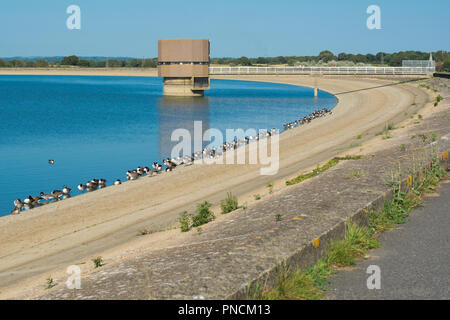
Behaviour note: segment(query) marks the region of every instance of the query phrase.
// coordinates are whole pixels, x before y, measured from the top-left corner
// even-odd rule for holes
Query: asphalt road
[[[382,247],[371,251],[368,260],[358,262],[354,270],[342,271],[332,277],[329,291],[327,293],[329,299],[350,300],[396,300],[400,299],[411,300],[417,299],[424,300],[446,300],[450,299],[450,187],[450,180],[446,180],[437,190],[439,197],[430,197],[426,199],[423,207],[418,207],[410,213],[410,220],[393,231],[382,234],[380,238]],[[365,272],[370,265],[380,266],[380,280],[381,288],[368,290],[367,285],[367,279],[372,275]]]

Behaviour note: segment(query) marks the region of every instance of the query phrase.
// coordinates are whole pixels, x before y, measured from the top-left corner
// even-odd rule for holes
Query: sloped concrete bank
[[[265,197],[254,205],[220,217],[215,221],[202,227],[201,232],[193,230],[187,234],[182,243],[146,252],[141,252],[129,258],[117,261],[106,261],[106,265],[97,271],[82,276],[82,289],[69,291],[62,282],[42,295],[31,297],[39,299],[246,299],[249,285],[256,283],[269,286],[274,285],[279,266],[284,265],[289,268],[305,268],[315,263],[326,251],[330,240],[344,237],[345,223],[349,219],[361,223],[367,222],[366,210],[379,209],[391,195],[390,181],[394,177],[400,177],[405,189],[408,176],[429,164],[431,154],[439,155],[448,167],[448,151],[450,147],[448,108],[391,140],[388,147],[366,155],[363,159],[344,161],[318,176]],[[281,215],[281,221],[275,218],[277,214]]]

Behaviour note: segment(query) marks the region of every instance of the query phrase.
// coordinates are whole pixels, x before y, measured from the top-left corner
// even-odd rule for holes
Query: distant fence
[[[254,75],[269,74],[273,75],[280,74],[313,74],[360,75],[364,74],[371,75],[424,75],[433,74],[435,71],[435,67],[373,67],[369,66],[365,67],[304,67],[288,67],[209,67],[209,75]]]

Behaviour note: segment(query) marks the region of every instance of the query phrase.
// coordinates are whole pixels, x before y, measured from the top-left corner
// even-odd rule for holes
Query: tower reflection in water
[[[202,151],[194,148],[194,121],[202,121],[202,136],[205,131],[209,129],[209,99],[206,97],[174,97],[166,96],[158,99],[158,109],[159,129],[158,150],[160,159],[170,157],[173,147],[177,145],[180,141],[171,141],[172,132],[175,130],[180,128],[188,130],[191,136],[191,148],[192,152]],[[207,141],[202,143],[202,149],[209,143]]]

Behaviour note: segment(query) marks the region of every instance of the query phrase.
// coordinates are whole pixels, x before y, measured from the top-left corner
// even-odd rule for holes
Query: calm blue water
[[[168,157],[175,142],[170,141],[171,132],[177,128],[193,129],[193,120],[202,120],[204,129],[216,128],[225,132],[226,128],[258,129],[277,128],[281,130],[283,124],[307,115],[317,108],[332,108],[338,100],[330,94],[321,91],[318,100],[313,100],[313,89],[287,85],[244,81],[211,80],[211,90],[207,91],[204,98],[162,98],[162,80],[158,78],[126,77],[42,76],[0,76],[0,216],[10,213],[15,199],[59,189],[65,184],[73,189],[73,195],[77,194],[76,186],[94,178],[106,178],[109,184],[116,179],[126,180],[125,171],[140,166],[150,166],[152,162]],[[49,159],[55,159],[53,167],[47,163]]]

